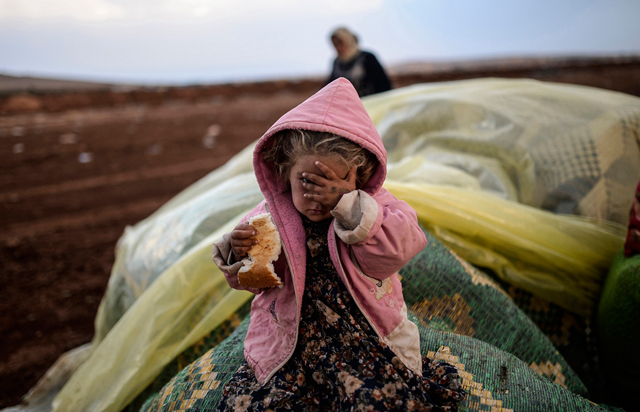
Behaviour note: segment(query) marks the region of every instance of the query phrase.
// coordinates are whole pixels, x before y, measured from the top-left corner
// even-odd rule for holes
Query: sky
[[[338,26],[346,26],[357,34],[362,48],[374,52],[385,66],[418,61],[450,61],[510,57],[620,55],[640,54],[640,0],[246,0],[0,0],[0,74],[51,77],[108,82],[177,85],[323,76],[328,74],[335,53],[329,40],[329,33]]]

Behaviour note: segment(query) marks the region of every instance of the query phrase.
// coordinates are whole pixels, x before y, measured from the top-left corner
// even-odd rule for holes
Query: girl
[[[278,120],[259,141],[254,152],[254,170],[265,200],[246,216],[245,223],[250,217],[268,211],[279,231],[284,252],[273,266],[285,285],[281,288],[249,289],[257,295],[252,303],[251,322],[245,341],[245,362],[225,387],[218,410],[454,410],[463,394],[455,367],[421,358],[418,328],[408,319],[397,271],[426,245],[426,239],[418,225],[415,211],[382,188],[386,173],[386,154],[381,139],[349,80],[340,77]],[[237,280],[242,258],[256,241],[253,227],[242,222],[214,245],[214,261],[225,274],[231,287],[242,289]]]

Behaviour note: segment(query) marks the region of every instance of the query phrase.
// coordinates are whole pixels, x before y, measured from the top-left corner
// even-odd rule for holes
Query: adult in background
[[[360,50],[357,37],[346,28],[340,27],[331,34],[331,41],[338,55],[333,63],[332,71],[326,84],[340,77],[345,77],[352,83],[360,97],[382,92],[387,91],[391,89],[391,83],[384,69],[376,58],[372,53]]]

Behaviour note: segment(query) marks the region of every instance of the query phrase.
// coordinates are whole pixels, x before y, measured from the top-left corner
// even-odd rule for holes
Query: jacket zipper
[[[299,330],[299,310],[297,288],[296,289],[295,277],[286,248],[283,243],[282,248],[284,252],[291,275],[292,283],[293,281],[294,294],[296,302],[296,330],[295,335],[294,344],[291,351],[284,361],[272,370],[266,378],[261,386],[265,385],[273,376],[280,369],[290,360],[294,352],[297,345]],[[267,202],[265,202],[265,208],[269,214],[270,213],[269,206]]]

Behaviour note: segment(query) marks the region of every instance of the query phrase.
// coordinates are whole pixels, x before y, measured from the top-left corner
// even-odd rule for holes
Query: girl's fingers
[[[251,225],[247,223],[241,223],[237,225],[234,230],[251,230],[255,231],[255,228]]]
[[[254,245],[258,244],[258,239],[249,238],[247,239],[232,239],[230,243],[232,247],[250,247]]]
[[[305,171],[302,175],[303,179],[302,183],[304,184],[302,185],[313,185],[320,186],[324,183],[323,182],[325,179],[318,175],[306,172]]]
[[[305,179],[308,181],[303,181],[302,184],[305,189],[309,190],[313,190],[317,185],[310,180],[311,179]]]
[[[317,167],[324,173],[328,180],[334,180],[339,179],[335,172],[331,168],[320,161],[315,161],[315,166]]]
[[[239,224],[232,232],[230,240],[230,243],[234,253],[238,256],[242,256],[246,255],[251,248],[259,242],[254,237],[257,233],[254,227],[248,224]]]
[[[236,226],[236,227],[233,231],[231,236],[232,238],[243,239],[251,237],[256,235],[258,233],[257,232],[254,227],[248,224],[240,224]]]
[[[232,250],[235,255],[240,258],[247,256],[248,252],[252,249],[253,245],[249,245],[251,246],[232,246]]]
[[[250,238],[256,235],[257,233],[253,230],[237,230],[233,232],[232,238],[241,239],[245,239]]]
[[[304,193],[304,197],[313,201],[317,201],[319,202],[324,199],[322,195],[314,193]]]
[[[347,175],[343,178],[337,175],[334,170],[320,161],[316,161],[315,165],[326,175],[326,180],[319,176],[317,178],[330,181],[336,181],[338,180],[347,181],[351,183],[355,183],[357,176],[357,167],[353,166],[349,171]]]
[[[355,166],[353,166],[350,170],[348,174],[345,179],[347,181],[352,184],[353,182],[354,186],[357,178],[357,167]]]
[[[243,247],[239,248],[234,248],[232,249],[234,254],[236,255],[236,258],[240,259],[246,257],[251,248],[248,248]]]

